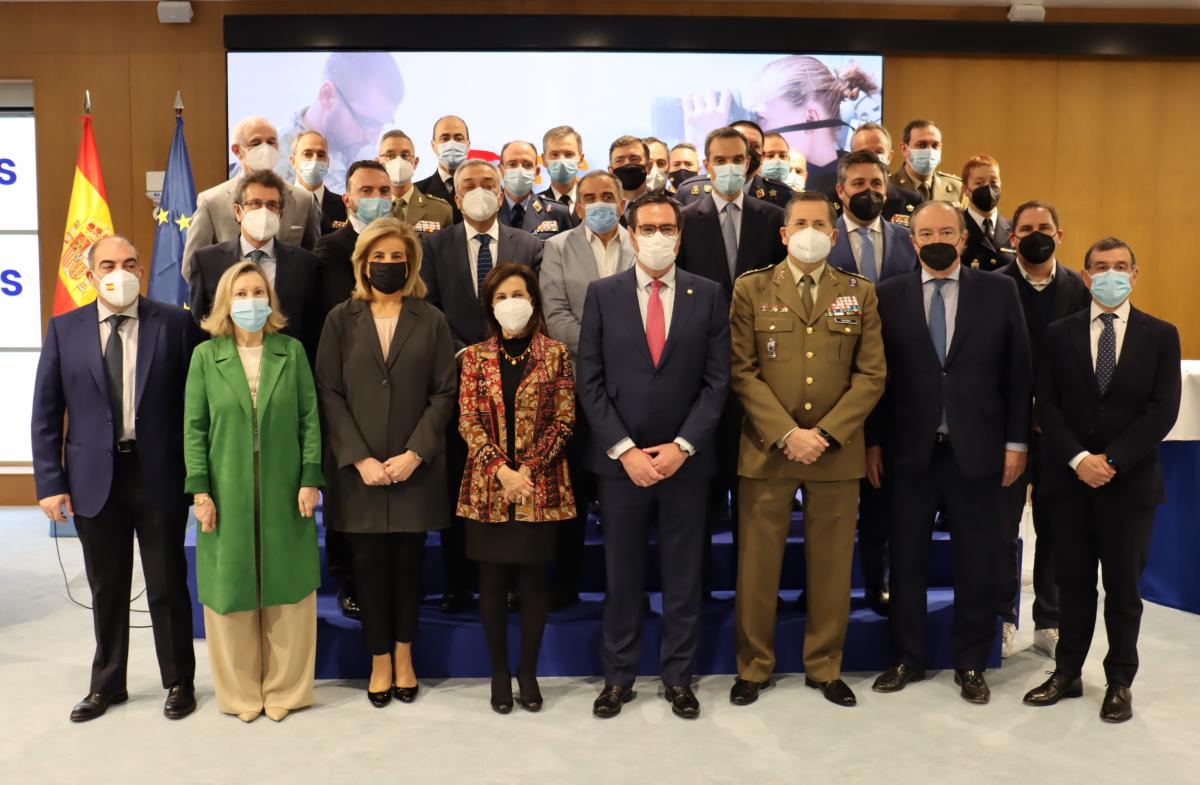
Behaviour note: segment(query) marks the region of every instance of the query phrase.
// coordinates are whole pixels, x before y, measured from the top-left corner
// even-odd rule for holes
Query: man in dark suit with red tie
[[[1105,590],[1104,617],[1109,646],[1104,665],[1107,687],[1099,716],[1106,722],[1124,722],[1132,717],[1131,686],[1139,666],[1137,647],[1142,605],[1138,584],[1147,559],[1155,508],[1166,499],[1158,448],[1177,418],[1181,398],[1180,341],[1177,328],[1132,307],[1128,300],[1139,273],[1134,253],[1127,243],[1111,236],[1094,243],[1086,254],[1083,276],[1092,294],[1091,306],[1049,326],[1045,351],[1054,360],[1041,365],[1037,386],[1036,419],[1042,430],[1042,490],[1055,519],[1057,576],[1060,595],[1060,633],[1056,669],[1048,680],[1025,696],[1026,704],[1044,706],[1083,695],[1081,671],[1093,637],[1097,610],[1097,565],[1101,568]]]
[[[648,530],[656,525],[663,583],[661,675],[674,714],[688,719],[697,717],[701,708],[691,688],[693,660],[700,633],[701,574],[707,486],[719,463],[715,436],[730,384],[730,334],[727,299],[715,283],[675,267],[683,211],[668,195],[649,192],[635,200],[628,214],[637,264],[627,271],[593,281],[588,288],[579,338],[578,390],[591,430],[589,462],[599,478],[599,497],[605,516],[606,593],[603,640],[605,686],[592,707],[596,717],[614,717],[635,695],[632,688],[638,671],[643,613],[643,586]]]

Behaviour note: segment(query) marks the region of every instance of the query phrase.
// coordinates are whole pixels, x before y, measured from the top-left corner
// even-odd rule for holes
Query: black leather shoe
[[[416,699],[420,688],[419,684],[411,687],[405,687],[393,686],[391,693],[395,699],[403,703],[409,704],[413,703]]]
[[[593,715],[602,718],[609,718],[617,716],[620,712],[623,704],[630,702],[636,697],[636,693],[631,687],[627,688],[616,685],[606,685],[593,704]]]
[[[389,705],[393,696],[393,691],[391,689],[378,692],[367,691],[367,695],[370,702],[375,708],[383,708]]]
[[[491,686],[491,697],[490,701],[492,708],[496,713],[504,715],[510,714],[513,708],[512,679],[510,672],[502,676],[493,674]]]
[[[361,609],[356,599],[351,594],[339,589],[337,600],[340,611],[347,618],[358,620],[361,615]]]
[[[1101,707],[1100,716],[1103,721],[1111,723],[1121,723],[1129,720],[1133,717],[1132,704],[1132,695],[1130,690],[1127,686],[1110,684],[1107,688],[1104,700]]]
[[[438,606],[439,610],[443,613],[450,614],[457,614],[464,611],[469,601],[469,597],[466,593],[450,591],[444,594]]]
[[[897,692],[903,689],[910,683],[922,681],[926,678],[926,670],[903,664],[897,664],[890,667],[876,679],[871,689],[876,692],[889,693]]]
[[[878,590],[869,590],[866,594],[866,601],[869,608],[878,615],[882,617],[887,617],[890,609],[890,594],[889,590],[886,586]]]
[[[506,592],[506,607],[509,612],[517,612],[520,608],[520,593],[514,590]]]
[[[757,700],[760,691],[769,688],[771,684],[770,680],[759,682],[738,678],[734,683],[730,692],[730,702],[735,705],[743,706],[752,704]]]
[[[851,707],[857,705],[856,697],[851,689],[840,679],[823,682],[817,682],[806,677],[805,682],[806,686],[821,691],[825,698],[830,702],[840,706]]]
[[[1049,706],[1054,705],[1062,699],[1069,698],[1079,698],[1083,694],[1081,677],[1070,677],[1058,671],[1050,673],[1050,678],[1040,686],[1027,692],[1023,700],[1025,704],[1033,706]]]
[[[669,686],[665,688],[664,698],[672,705],[672,710],[675,716],[685,719],[695,719],[699,717],[700,711],[700,705],[691,687],[686,686]]]
[[[70,715],[70,721],[75,722],[85,722],[98,718],[104,714],[110,706],[125,703],[128,699],[128,694],[126,690],[121,692],[109,695],[98,693],[92,693],[88,695],[74,707]]]
[[[961,686],[961,697],[966,701],[977,704],[987,704],[990,699],[990,690],[983,675],[983,671],[979,670],[955,670],[955,684]]]
[[[194,712],[197,706],[193,683],[173,685],[168,691],[164,706],[164,716],[172,720],[182,719]]]

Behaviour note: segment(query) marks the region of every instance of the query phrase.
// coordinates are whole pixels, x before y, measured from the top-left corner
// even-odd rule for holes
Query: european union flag
[[[166,167],[161,201],[154,215],[157,224],[151,264],[148,296],[152,299],[184,307],[189,301],[188,284],[181,276],[181,264],[184,246],[191,219],[196,209],[196,194],[183,129],[183,118],[177,116],[175,132]]]

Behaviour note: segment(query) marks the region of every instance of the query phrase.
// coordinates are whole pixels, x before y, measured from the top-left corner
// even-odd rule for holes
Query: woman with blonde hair
[[[197,580],[218,707],[248,723],[264,712],[275,722],[313,702],[316,632],[316,590],[320,581],[314,512],[324,480],[321,469],[321,438],[314,382],[302,343],[279,332],[286,324],[275,293],[258,265],[243,261],[228,269],[218,281],[212,309],[201,325],[213,338],[195,349],[186,385],[184,415],[185,491],[192,494],[200,530],[197,537]]]
[[[411,659],[422,592],[421,570],[426,532],[447,527],[450,513],[446,489],[445,434],[456,396],[456,364],[448,324],[440,311],[423,300],[426,289],[420,275],[422,248],[413,228],[389,216],[371,222],[358,237],[351,260],[356,284],[350,299],[335,307],[327,317],[317,353],[316,377],[333,465],[328,469],[337,487],[338,510],[332,524],[347,535],[352,557],[364,638],[372,659],[367,698],[380,709],[394,698],[408,704],[416,699],[419,687]]]

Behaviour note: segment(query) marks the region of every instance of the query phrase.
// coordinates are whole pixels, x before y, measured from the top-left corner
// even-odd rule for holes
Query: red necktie
[[[657,367],[665,344],[665,317],[660,292],[664,285],[660,280],[653,280],[651,286],[646,317],[646,332],[648,345],[653,364]]]

